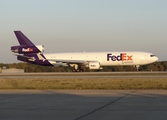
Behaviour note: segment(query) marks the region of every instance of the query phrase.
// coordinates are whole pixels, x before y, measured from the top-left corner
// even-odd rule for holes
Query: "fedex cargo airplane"
[[[134,52],[130,51],[114,52],[86,52],[66,53],[59,53],[47,54],[43,54],[44,50],[44,46],[42,45],[35,45],[20,31],[14,31],[20,45],[11,47],[11,51],[14,52],[17,57],[18,60],[26,62],[45,66],[62,67],[69,66],[73,67],[75,72],[80,72],[84,70],[83,68],[86,67],[90,69],[98,69],[96,70],[102,69],[103,66],[134,66],[138,67],[141,65],[149,64],[157,61],[159,59],[154,54],[146,52]]]

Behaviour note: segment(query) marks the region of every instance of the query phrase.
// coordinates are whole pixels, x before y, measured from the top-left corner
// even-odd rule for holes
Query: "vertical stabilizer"
[[[19,43],[21,44],[19,45],[31,46],[35,46],[24,34],[20,31],[14,31],[15,34],[17,38]]]
[[[21,44],[18,46],[13,46],[11,47],[11,51],[15,53],[24,54],[39,53],[44,51],[44,46],[43,45],[39,45],[37,46],[32,43],[21,31],[14,31],[15,34],[18,40],[18,42]]]
[[[48,60],[46,60],[45,56],[41,53],[44,52],[44,46],[42,45],[35,45],[20,31],[14,31],[15,34],[17,38],[19,43],[21,44],[17,46],[11,46],[11,51],[18,54],[14,54],[16,55],[18,60],[31,63],[36,64],[42,65],[45,66],[52,66]]]

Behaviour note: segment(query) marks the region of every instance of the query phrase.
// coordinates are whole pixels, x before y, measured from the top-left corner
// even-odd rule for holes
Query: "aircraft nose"
[[[158,57],[155,57],[155,62],[158,61]]]

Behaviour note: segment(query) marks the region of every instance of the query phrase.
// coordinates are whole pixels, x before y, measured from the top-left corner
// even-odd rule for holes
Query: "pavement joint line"
[[[132,91],[131,92],[124,95],[125,96],[119,97],[119,98],[104,105],[90,112],[79,117],[73,120],[78,120],[83,118],[98,111],[116,102],[132,94],[138,90],[134,90]]]

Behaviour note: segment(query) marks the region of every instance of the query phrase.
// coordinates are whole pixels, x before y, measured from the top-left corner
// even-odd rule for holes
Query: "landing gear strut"
[[[137,72],[138,70],[139,72],[139,69],[140,65],[136,65]]]
[[[84,70],[80,67],[82,66],[80,66],[76,64],[77,65],[74,65],[73,73],[74,72],[83,72]]]

